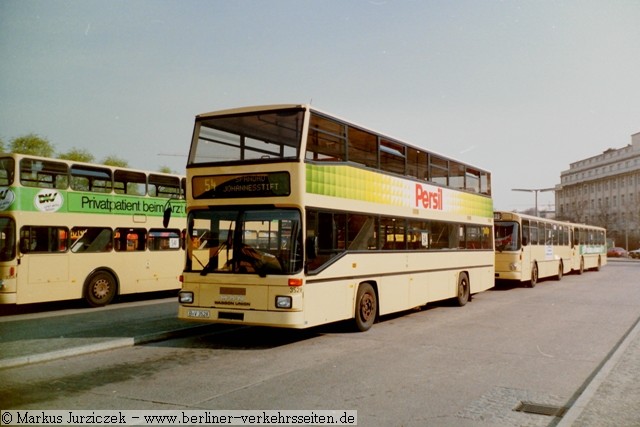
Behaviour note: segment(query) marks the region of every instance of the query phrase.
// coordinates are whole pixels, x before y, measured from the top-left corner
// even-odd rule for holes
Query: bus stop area
[[[177,318],[177,301],[175,297],[158,300],[139,301],[134,304],[115,304],[100,308],[74,309],[18,315],[0,316],[0,369],[47,361],[59,358],[136,345],[202,333],[221,327],[217,325],[188,323]]]
[[[177,304],[174,297],[161,300],[137,302],[134,306],[117,304],[97,309],[75,310],[0,317],[0,370],[61,358],[175,338],[212,332],[223,329],[222,325],[201,325],[187,323],[176,318]],[[567,403],[566,413],[560,418],[549,417],[550,425],[566,426],[605,425],[629,426],[638,424],[640,417],[638,403],[640,399],[640,322],[636,322],[591,377],[585,380],[584,389],[576,392],[575,401]]]

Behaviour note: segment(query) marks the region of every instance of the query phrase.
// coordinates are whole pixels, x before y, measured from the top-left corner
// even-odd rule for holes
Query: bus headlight
[[[194,302],[194,296],[193,292],[187,291],[180,291],[178,295],[179,303],[184,304],[190,304]]]
[[[276,296],[276,300],[275,302],[276,308],[287,309],[293,308],[292,307],[292,298],[289,296]]]

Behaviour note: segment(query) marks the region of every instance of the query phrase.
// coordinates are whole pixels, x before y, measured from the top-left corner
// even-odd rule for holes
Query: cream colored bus
[[[182,176],[16,154],[0,154],[0,304],[24,304],[84,298],[90,306],[106,306],[116,295],[180,289],[179,277],[184,258],[183,236],[185,227],[184,177]],[[166,228],[163,223],[164,210],[172,209],[172,219]]]
[[[565,274],[575,271],[581,274],[585,268],[599,270],[602,265],[606,264],[606,232],[603,228],[548,219],[511,212],[494,212],[495,246],[495,276],[497,280],[509,280],[522,282],[531,287],[535,286],[540,279],[552,277],[560,281]]]
[[[607,263],[607,248],[606,229],[599,227],[583,224],[571,224],[572,233],[573,249],[572,256],[572,270],[580,274],[587,270],[599,271],[601,267]]]
[[[454,299],[463,306],[473,294],[494,287],[492,200],[490,196],[490,174],[483,170],[400,141],[330,115],[307,105],[276,105],[229,110],[197,115],[187,167],[188,192],[187,197],[187,256],[179,302],[179,318],[196,321],[295,328],[305,328],[352,318],[358,330],[368,330],[379,316],[420,306],[432,301]]]

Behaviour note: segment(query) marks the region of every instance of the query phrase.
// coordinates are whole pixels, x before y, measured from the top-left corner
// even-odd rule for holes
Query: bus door
[[[520,250],[521,256],[522,275],[521,280],[525,281],[530,280],[531,276],[532,266],[533,261],[531,257],[532,251],[532,245],[536,243],[532,241],[534,237],[537,241],[537,229],[533,230],[529,220],[523,219],[521,224],[522,228],[521,233],[521,246]]]
[[[20,258],[21,270],[26,272],[26,277],[18,275],[18,303],[26,303],[30,301],[41,301],[43,294],[50,295],[55,295],[60,298],[74,298],[80,295],[73,295],[73,289],[69,286],[69,269],[67,252],[69,239],[68,238],[69,233],[67,227],[45,226],[23,226],[20,231]]]

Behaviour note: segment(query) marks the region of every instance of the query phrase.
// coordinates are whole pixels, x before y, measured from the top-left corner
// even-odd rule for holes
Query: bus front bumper
[[[185,306],[181,305],[178,311],[178,318],[183,320],[210,323],[238,324],[256,326],[266,326],[301,329],[310,326],[306,324],[303,312],[283,311],[243,310],[225,309],[202,307]]]

